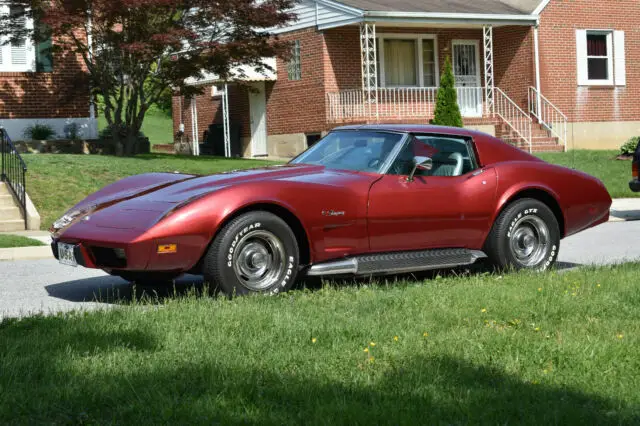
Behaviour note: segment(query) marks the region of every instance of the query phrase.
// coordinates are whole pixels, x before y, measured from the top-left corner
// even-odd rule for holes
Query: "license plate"
[[[58,243],[58,252],[59,262],[66,265],[75,267],[78,266],[74,253],[74,245],[63,243]]]

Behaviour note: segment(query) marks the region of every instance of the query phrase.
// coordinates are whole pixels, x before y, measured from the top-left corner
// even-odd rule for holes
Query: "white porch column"
[[[494,115],[495,111],[494,105],[494,65],[493,42],[493,30],[492,26],[483,26],[483,33],[484,57],[485,94],[487,115]]]
[[[191,100],[191,107],[192,129],[192,149],[193,155],[198,156],[199,154],[199,144],[198,115],[196,101],[196,97],[192,95]]]
[[[541,107],[541,100],[540,65],[539,48],[538,25],[534,26],[534,39],[535,57],[536,79],[536,90],[537,94],[536,99],[536,116],[541,117],[540,109]]]
[[[228,84],[225,83],[224,87],[224,91],[222,96],[223,112],[223,125],[224,139],[225,153],[225,157],[231,157],[230,134],[229,112],[228,97]]]
[[[362,85],[364,102],[368,109],[369,119],[373,114],[378,121],[378,93],[377,62],[376,39],[376,28],[375,24],[363,22],[360,26],[361,59],[362,75]]]

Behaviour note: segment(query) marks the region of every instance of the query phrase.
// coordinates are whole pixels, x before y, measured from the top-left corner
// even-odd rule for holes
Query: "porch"
[[[349,26],[327,31],[327,48],[331,64],[336,68],[340,57],[340,69],[353,70],[351,74],[335,72],[334,84],[327,84],[325,99],[327,122],[333,125],[360,123],[405,122],[428,123],[434,116],[441,67],[446,57],[450,58],[454,74],[460,110],[465,123],[481,124],[495,126],[495,135],[507,142],[529,151],[557,151],[566,149],[567,118],[539,91],[539,68],[537,46],[537,29],[528,25],[511,25],[447,24],[433,24],[421,27],[414,23],[390,27],[386,24],[364,22],[356,26]],[[347,58],[332,42],[332,31],[340,31],[340,39],[358,45],[360,57],[355,56],[354,45],[349,51],[352,55]]]

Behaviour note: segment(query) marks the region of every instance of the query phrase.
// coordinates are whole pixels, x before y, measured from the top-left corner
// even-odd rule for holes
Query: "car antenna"
[[[576,151],[575,148],[575,138],[574,134],[575,128],[575,120],[574,122],[571,126],[572,142],[572,169],[574,170],[576,169],[575,164]],[[574,112],[573,116],[575,119],[575,104],[574,107]]]

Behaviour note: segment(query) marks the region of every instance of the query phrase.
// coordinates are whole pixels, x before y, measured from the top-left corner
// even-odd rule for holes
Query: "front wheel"
[[[205,257],[203,270],[205,281],[212,284],[228,295],[265,294],[275,294],[289,290],[295,282],[299,263],[299,251],[296,238],[290,227],[279,217],[271,213],[263,211],[255,211],[241,215],[223,227],[212,243]]]
[[[519,200],[506,207],[495,222],[485,244],[485,251],[492,263],[500,269],[512,269],[517,270],[528,269],[542,271],[547,269],[554,265],[558,256],[560,241],[560,232],[557,219],[549,207],[545,204],[535,199],[528,198]]]

